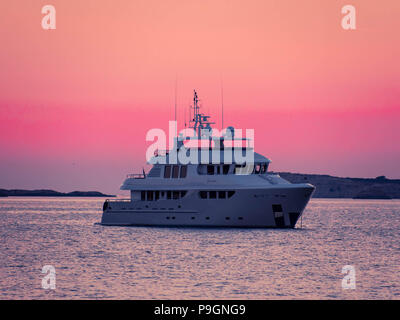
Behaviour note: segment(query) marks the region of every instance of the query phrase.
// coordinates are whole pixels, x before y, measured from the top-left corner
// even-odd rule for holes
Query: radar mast
[[[211,117],[200,113],[200,109],[198,96],[196,90],[194,90],[193,105],[193,117],[190,122],[190,128],[193,128],[195,133],[199,139],[203,135],[211,136],[212,128],[211,129],[211,124],[216,124],[207,120]]]

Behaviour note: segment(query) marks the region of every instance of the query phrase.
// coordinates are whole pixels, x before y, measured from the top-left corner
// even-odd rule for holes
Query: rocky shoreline
[[[387,179],[384,175],[376,178],[345,178],[332,176],[328,175],[308,174],[281,172],[276,172],[283,178],[293,183],[309,183],[315,186],[316,190],[313,196],[315,198],[342,198],[365,199],[400,199],[400,179]]]
[[[0,189],[0,197],[17,196],[26,196],[30,197],[32,196],[55,197],[115,197],[115,195],[110,195],[95,191],[75,191],[67,193],[64,193],[52,190],[30,190],[16,189],[8,190],[4,189]]]

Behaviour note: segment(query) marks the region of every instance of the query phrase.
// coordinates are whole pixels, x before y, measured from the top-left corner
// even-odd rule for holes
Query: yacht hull
[[[272,188],[242,189],[236,190],[234,195],[228,199],[200,199],[198,190],[190,190],[186,196],[179,200],[135,201],[109,201],[104,207],[101,224],[105,225],[128,226],[159,226],[182,227],[236,227],[249,228],[253,227],[260,228],[294,228],[302,214],[314,190],[313,186],[306,184],[297,185],[289,183],[289,185]]]

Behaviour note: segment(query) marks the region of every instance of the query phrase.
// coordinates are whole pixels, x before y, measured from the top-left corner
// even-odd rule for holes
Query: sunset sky
[[[153,128],[168,129],[168,121],[174,118],[175,79],[178,83],[178,126],[183,127],[184,112],[192,100],[193,89],[197,89],[205,113],[211,114],[219,129],[221,125],[221,81],[224,93],[224,126],[255,129],[255,149],[272,160],[270,170],[358,177],[373,177],[384,175],[390,178],[400,178],[400,0],[328,0],[225,0],[15,0],[0,2],[0,188],[47,188],[61,191],[92,190],[116,193],[126,174],[143,170],[146,149],[151,143],[145,141],[146,132]],[[344,30],[341,26],[341,7],[350,3],[356,7],[356,30]],[[42,7],[48,3],[56,7],[56,30],[42,30]]]

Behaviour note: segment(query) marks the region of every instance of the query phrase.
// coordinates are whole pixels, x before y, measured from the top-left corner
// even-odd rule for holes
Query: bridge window
[[[207,175],[214,175],[214,165],[207,165]]]
[[[174,165],[173,167],[173,171],[172,178],[178,178],[179,174],[179,167],[178,165]]]
[[[185,165],[186,166],[181,166],[180,171],[180,178],[186,178],[187,174],[187,166]]]
[[[261,174],[265,173],[267,171],[267,167],[266,163],[262,163],[261,168]]]
[[[229,173],[229,169],[230,165],[223,165],[223,174],[226,175]]]
[[[282,207],[282,205],[280,204],[273,204],[272,206],[273,212],[283,212]]]
[[[216,199],[216,191],[210,191],[209,194],[209,198],[212,199]]]
[[[228,198],[231,198],[235,193],[235,191],[228,191]]]
[[[207,191],[200,191],[200,198],[203,199],[207,199]]]
[[[226,197],[226,192],[224,191],[219,191],[218,194],[219,199],[225,199]]]
[[[165,168],[164,174],[164,178],[170,178],[171,176],[171,167],[170,165],[166,165]]]

